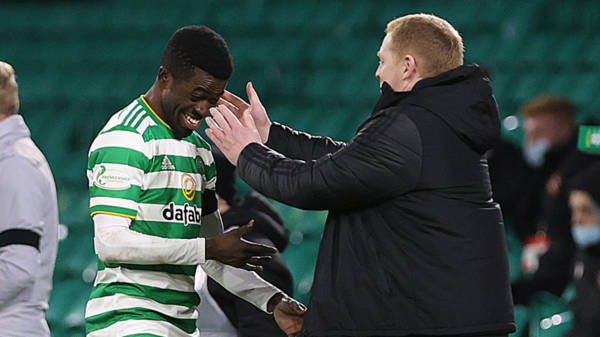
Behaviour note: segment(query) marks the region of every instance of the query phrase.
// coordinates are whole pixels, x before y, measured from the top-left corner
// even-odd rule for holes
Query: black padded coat
[[[265,145],[254,143],[244,148],[238,162],[239,175],[253,188],[276,200],[299,208],[329,211],[319,252],[311,296],[302,332],[302,336],[401,336],[417,334],[436,335],[492,335],[514,331],[512,299],[510,293],[507,257],[502,215],[498,204],[493,202],[485,153],[499,137],[500,127],[497,107],[490,84],[477,65],[465,65],[431,78],[420,80],[410,92],[395,92],[385,83],[382,88],[382,95],[369,118],[362,125],[349,143],[337,142],[325,137],[315,137],[275,123],[271,128],[268,141]]]

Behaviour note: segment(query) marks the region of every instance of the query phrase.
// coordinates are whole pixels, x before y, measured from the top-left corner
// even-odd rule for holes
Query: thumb
[[[262,104],[259,98],[257,93],[254,88],[252,82],[248,82],[246,88],[247,93],[250,104],[254,106],[262,106]]]
[[[252,219],[245,225],[239,228],[238,233],[240,236],[241,237],[251,232],[253,228],[254,222],[254,220]]]
[[[245,110],[242,114],[241,119],[241,124],[242,122],[243,126],[248,127],[254,129],[256,129],[256,126],[253,118],[248,110]]]

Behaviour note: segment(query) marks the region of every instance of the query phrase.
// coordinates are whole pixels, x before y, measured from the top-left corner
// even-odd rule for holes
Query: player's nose
[[[195,112],[204,118],[205,116],[206,118],[209,114],[209,108],[213,107],[215,105],[211,105],[208,101],[204,100],[204,101],[197,102],[194,107]]]

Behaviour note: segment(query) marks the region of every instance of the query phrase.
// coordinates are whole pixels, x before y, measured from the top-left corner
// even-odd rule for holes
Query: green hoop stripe
[[[200,298],[196,292],[185,292],[167,289],[163,289],[134,283],[116,283],[101,283],[93,287],[89,299],[99,298],[118,294],[122,294],[146,298],[153,300],[159,303],[185,306],[189,308],[194,308],[200,304]]]
[[[165,321],[190,334],[196,330],[196,319],[178,319],[144,308],[130,308],[128,309],[115,310],[85,318],[86,326],[86,334],[106,328],[117,322],[131,320],[148,320]]]

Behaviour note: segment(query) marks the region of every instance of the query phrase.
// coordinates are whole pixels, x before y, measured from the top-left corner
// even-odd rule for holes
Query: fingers
[[[224,117],[223,111],[225,110],[230,111],[224,105],[220,105],[216,108],[210,108],[209,111],[212,117],[217,124],[218,127],[223,130],[225,134],[229,133],[230,129],[231,131],[232,126],[228,120]]]
[[[242,241],[247,244],[246,248],[246,252],[247,252],[254,256],[263,256],[270,255],[274,254],[278,252],[276,248],[267,245],[255,243],[250,241],[248,241],[242,238],[241,241]]]
[[[244,236],[252,231],[254,223],[254,220],[252,219],[245,225],[236,230],[239,236],[241,241],[245,244],[245,251],[255,257],[271,255],[277,253],[277,249],[273,247],[266,245],[256,243],[243,239],[243,235]]]
[[[250,105],[257,106],[262,106],[262,104],[257,93],[254,88],[252,82],[248,82],[246,88],[247,93],[249,101],[250,101]]]
[[[224,137],[225,135],[222,128],[221,128],[213,118],[208,117],[205,119],[207,124],[208,125],[210,130],[220,137]]]
[[[251,242],[247,240],[243,239],[240,239],[246,243],[246,252],[247,252],[253,256],[263,256],[272,255],[276,253],[277,253],[277,248],[265,245],[258,243]]]
[[[206,122],[209,127],[209,128],[205,130],[206,135],[214,142],[217,147],[221,149],[223,147],[224,143],[224,138],[225,136],[222,129],[220,128],[212,118],[206,118]]]
[[[302,316],[304,315],[307,309],[301,302],[297,301],[292,298],[288,297],[285,298],[281,300],[284,304],[284,309],[287,313]]]
[[[263,265],[264,265],[271,261],[272,257],[270,256],[254,256],[243,262],[241,268],[254,271],[263,271]]]
[[[245,109],[249,107],[249,104],[245,101],[239,97],[232,93],[226,90],[225,91],[222,96],[222,98],[238,108],[239,110]]]
[[[254,120],[248,110],[247,110],[243,112],[240,119],[243,126],[251,128],[256,129],[256,126]]]
[[[224,105],[234,113],[237,118],[241,119],[242,113],[245,111],[247,111],[247,109],[243,109],[243,110],[237,107],[237,106],[230,102],[222,98],[219,98],[218,104],[220,105]]]
[[[264,265],[268,263],[272,260],[272,256],[254,256],[250,258],[244,263],[249,264],[256,266],[260,266]]]
[[[231,110],[224,105],[220,105],[218,108],[219,111],[228,124],[232,127],[238,126],[242,126],[242,124],[240,121]]]
[[[209,110],[214,120],[221,129],[227,134],[234,128],[238,126],[242,126],[243,125],[233,112],[225,105],[220,105],[216,108],[210,108]]]
[[[250,271],[261,272],[263,271],[263,267],[258,265],[259,266],[248,263],[245,263],[242,267],[242,268]]]
[[[218,101],[218,105],[225,105],[230,109],[235,112],[236,110],[240,110],[241,109],[229,101],[221,97],[220,97]]]

